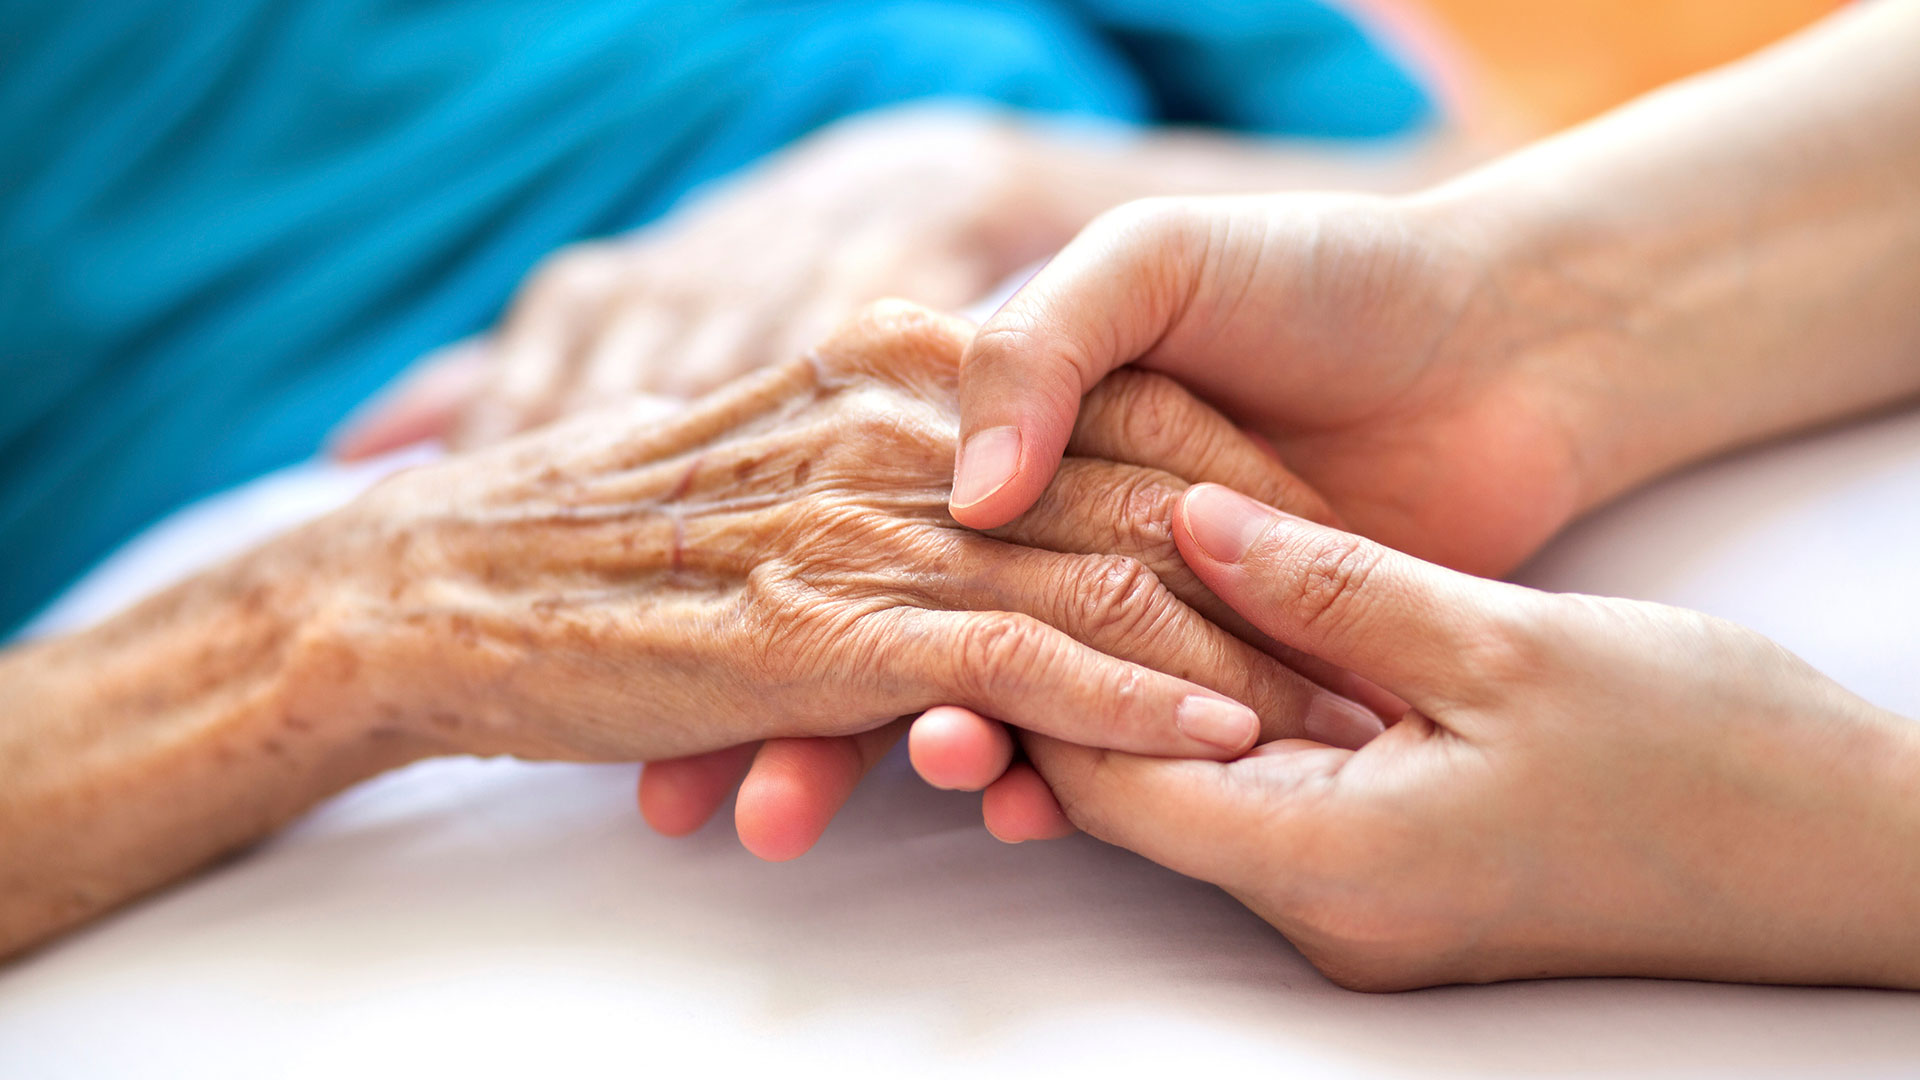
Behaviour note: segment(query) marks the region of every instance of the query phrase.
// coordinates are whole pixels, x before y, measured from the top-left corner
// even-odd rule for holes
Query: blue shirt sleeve
[[[559,244],[644,224],[689,190],[834,119],[869,108],[938,94],[1137,122],[1182,121],[1272,133],[1367,136],[1405,130],[1425,118],[1425,98],[1394,62],[1333,9],[1303,0],[999,3],[982,0],[571,0],[131,0],[110,4],[17,0],[0,7],[0,609],[2,634],[135,530],[183,502],[310,455],[338,418],[422,352],[487,325],[530,265]]]

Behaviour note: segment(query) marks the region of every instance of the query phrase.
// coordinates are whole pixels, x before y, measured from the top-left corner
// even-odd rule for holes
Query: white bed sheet
[[[723,818],[687,841],[650,835],[632,809],[633,769],[458,760],[420,764],[347,793],[258,850],[0,971],[0,1078],[95,1076],[738,1075],[1005,1075],[1116,1074],[1344,1076],[1537,1075],[1920,1077],[1920,994],[1584,979],[1367,997],[1328,985],[1278,936],[1219,892],[1087,839],[1005,848],[978,829],[975,799],[921,787],[896,758],[862,789],[816,851],[789,865],[760,864],[737,846]],[[1745,454],[1668,481],[1579,525],[1519,575],[1536,586],[1666,600],[1732,617],[1767,632],[1878,704],[1920,717],[1920,411]],[[339,500],[377,474],[307,466],[173,522],[79,590],[42,627],[86,621],[207,551],[209,535],[244,541],[234,521],[285,522]]]

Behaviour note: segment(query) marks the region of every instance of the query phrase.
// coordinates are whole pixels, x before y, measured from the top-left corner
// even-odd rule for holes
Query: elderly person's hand
[[[427,359],[345,426],[334,445],[341,457],[362,457],[431,437],[468,449],[633,392],[688,397],[751,370],[798,356],[859,307],[881,297],[902,297],[944,310],[970,303],[1014,272],[1055,251],[1102,210],[1141,195],[1314,186],[1364,190],[1409,186],[1467,159],[1471,148],[1444,142],[1385,154],[1308,151],[1238,136],[1172,131],[1124,133],[954,105],[919,103],[858,115],[829,126],[750,169],[691,197],[660,220],[624,236],[578,244],[555,252],[527,278],[499,327]]]
[[[958,309],[1010,273],[1057,248],[1095,211],[1068,212],[1066,198],[1049,190],[1034,168],[1034,136],[996,113],[922,105],[855,117],[823,130],[735,178],[698,193],[663,219],[628,235],[561,248],[529,275],[497,329],[431,359],[358,418],[337,441],[342,456],[361,457],[425,437],[444,437],[455,449],[476,447],[636,391],[682,397],[704,393],[745,372],[800,355],[866,302],[892,295],[942,309]]]
[[[1218,486],[1188,490],[1176,518],[1175,537],[1191,566],[1213,591],[1274,637],[1375,680],[1411,704],[1403,718],[1357,752],[1299,739],[1277,740],[1234,762],[1179,761],[1094,750],[1035,735],[1023,739],[1072,821],[1091,833],[1225,888],[1279,928],[1317,966],[1345,986],[1375,990],[1556,975],[1624,975],[1920,987],[1920,726],[1862,702],[1758,634],[1703,615],[1646,603],[1548,594],[1468,577],[1276,511]]]
[[[376,722],[421,723],[461,751],[622,761],[684,755],[769,736],[855,733],[939,703],[967,705],[1032,729],[1147,753],[1229,756],[1250,747],[1260,728],[1295,730],[1315,692],[1312,684],[1195,613],[1136,560],[1100,552],[1114,529],[1102,519],[1161,478],[1142,466],[1087,460],[1063,477],[1061,499],[998,540],[955,526],[944,512],[956,417],[952,381],[970,325],[906,306],[878,306],[805,357],[730,387],[668,423],[642,427],[597,413],[497,449],[391,479],[330,526],[359,558],[350,592],[331,601],[319,651],[353,657],[357,674],[339,708]],[[1116,445],[1130,421],[1119,403],[1090,427]],[[1238,451],[1269,473],[1285,475],[1249,445]],[[1228,425],[1192,403],[1192,414],[1230,436]]]
[[[258,836],[344,784],[416,758],[444,753],[506,754],[539,759],[630,761],[706,754],[760,739],[800,736],[848,737],[817,746],[871,756],[903,729],[895,719],[948,703],[1080,742],[1151,754],[1230,758],[1264,738],[1306,733],[1309,719],[1360,711],[1182,603],[1144,561],[1116,554],[1116,522],[1184,485],[1168,469],[1222,478],[1312,514],[1325,509],[1225,421],[1161,379],[1124,378],[1093,399],[1055,501],[993,538],[956,526],[945,512],[957,419],[953,380],[971,325],[898,304],[872,308],[809,355],[715,394],[671,421],[639,420],[625,406],[393,477],[350,506],[84,633],[0,656],[0,693],[11,722],[0,731],[0,955],[77,922]],[[1142,422],[1165,423],[1161,440],[1139,439]]]
[[[1190,482],[1215,482],[1255,491],[1308,517],[1330,520],[1323,502],[1254,442],[1168,379],[1140,372],[1119,372],[1089,394],[1067,448],[1068,459],[1037,507],[989,535],[999,540],[1081,555],[1097,571],[1086,585],[1069,586],[1068,613],[1086,609],[1086,617],[1045,615],[1102,631],[1102,649],[1139,650],[1148,638],[1167,637],[1166,649],[1145,662],[1183,671],[1194,660],[1183,632],[1174,634],[1145,606],[1122,612],[1109,593],[1116,587],[1150,586],[1157,596],[1171,595],[1183,616],[1189,608],[1256,648],[1235,647],[1221,662],[1256,664],[1227,693],[1264,695],[1263,681],[1279,677],[1284,695],[1296,692],[1299,671],[1335,693],[1313,693],[1300,717],[1300,731],[1336,745],[1357,746],[1383,727],[1374,708],[1390,711],[1399,703],[1363,681],[1275,643],[1207,591],[1182,561],[1170,535],[1173,507]],[[646,765],[638,799],[648,821],[663,833],[682,835],[703,825],[745,775],[734,811],[742,843],[765,859],[800,856],[814,843],[866,771],[900,737],[900,727],[890,726],[840,738],[779,738]],[[968,785],[966,769],[1003,769],[1012,752],[1012,740],[994,724],[981,732],[994,745],[997,764],[967,766],[949,786],[982,786],[990,776]],[[921,734],[947,723],[975,730],[977,712],[943,706],[919,718],[914,729]],[[910,351],[888,344],[904,363]]]

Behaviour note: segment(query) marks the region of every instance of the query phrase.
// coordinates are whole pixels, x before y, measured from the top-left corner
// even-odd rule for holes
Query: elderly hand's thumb
[[[1491,606],[1525,590],[1464,575],[1416,559],[1363,538],[1287,514],[1219,485],[1203,484],[1189,489],[1176,511],[1174,535],[1185,560],[1208,587],[1270,637],[1346,669],[1409,698],[1443,678]]]

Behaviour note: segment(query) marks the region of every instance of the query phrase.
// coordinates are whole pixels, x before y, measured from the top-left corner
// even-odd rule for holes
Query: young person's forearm
[[[1420,200],[1437,211],[1470,221],[1492,246],[1497,290],[1516,312],[1551,312],[1552,357],[1576,380],[1578,424],[1590,437],[1591,504],[1661,472],[1720,450],[1894,403],[1920,391],[1920,15],[1920,4],[1868,3],[1746,62],[1678,85],[1444,185]]]
[[[1381,143],[1291,140],[1197,130],[1167,129],[1140,132],[1074,128],[1038,122],[1024,132],[1039,181],[1059,215],[1074,222],[1075,230],[1102,212],[1138,198],[1321,190],[1356,191],[1387,194],[1409,192],[1444,180],[1489,159],[1494,149],[1446,128]]]
[[[326,796],[358,780],[422,755],[412,740],[377,737],[338,710],[330,688],[352,673],[324,669],[351,661],[315,651],[306,631],[318,600],[314,568],[282,544],[202,576],[86,633],[12,649],[0,659],[0,955],[15,953],[263,837]]]

